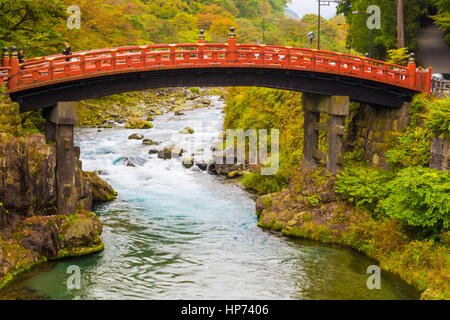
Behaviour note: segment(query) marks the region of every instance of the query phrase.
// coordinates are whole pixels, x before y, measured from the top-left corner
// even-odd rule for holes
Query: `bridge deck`
[[[95,78],[103,79],[125,74],[146,73],[151,71],[204,70],[249,70],[272,70],[277,71],[311,73],[363,80],[386,91],[394,89],[402,96],[406,90],[410,96],[411,92],[430,91],[431,71],[417,68],[413,62],[405,67],[356,56],[326,51],[279,46],[251,44],[237,44],[236,39],[230,38],[229,43],[219,44],[200,43],[188,44],[151,45],[84,51],[75,53],[69,57],[58,55],[34,59],[14,68],[11,60],[11,68],[0,68],[0,81],[8,81],[9,93],[20,102],[22,95],[27,96],[35,94],[40,90],[52,91],[52,87],[58,88],[65,83],[71,84]]]

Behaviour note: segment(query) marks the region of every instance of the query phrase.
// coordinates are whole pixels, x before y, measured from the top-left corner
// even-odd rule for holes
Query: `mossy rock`
[[[125,124],[125,128],[130,129],[148,129],[153,128],[153,127],[152,123],[143,119],[135,117],[129,117],[126,122]]]
[[[182,164],[184,167],[189,169],[190,168],[194,165],[194,160],[193,158],[188,156],[189,157],[184,157],[182,161]]]
[[[96,172],[83,172],[84,176],[88,179],[91,185],[92,200],[97,203],[108,202],[113,200],[117,197],[117,193],[107,182],[100,178]]]
[[[135,134],[130,135],[128,138],[128,139],[133,140],[140,140],[144,138],[144,136],[140,134],[135,133]]]
[[[179,131],[180,134],[193,134],[194,132],[194,130],[192,128],[188,127],[185,128]]]
[[[161,143],[152,140],[150,139],[144,139],[142,142],[143,145],[158,145]]]

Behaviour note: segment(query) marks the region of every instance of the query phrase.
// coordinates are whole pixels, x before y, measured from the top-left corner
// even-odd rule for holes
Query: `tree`
[[[404,13],[403,0],[397,0],[397,47],[398,49],[406,47],[405,46],[405,40],[404,19]]]
[[[359,52],[368,52],[370,44],[370,30],[366,27],[367,15],[365,14],[369,5],[376,5],[380,7],[381,11],[381,30],[372,30],[372,57],[379,59],[386,59],[388,50],[397,48],[399,46],[406,47],[411,51],[416,51],[418,44],[417,39],[417,35],[426,23],[429,22],[428,17],[431,5],[437,0],[399,0],[396,2],[392,0],[343,0],[338,6],[337,12],[345,15],[348,24],[350,24],[347,42],[350,47],[355,49]],[[403,16],[403,27],[396,27],[398,22],[401,22]],[[403,7],[403,10],[397,10],[397,7]],[[396,15],[400,16],[399,20]]]
[[[43,47],[49,47],[56,45],[61,39],[61,34],[54,29],[54,25],[65,21],[66,15],[66,7],[60,0],[36,0],[32,1],[26,0],[0,0],[0,47],[8,46],[9,47],[14,45],[18,47],[26,48],[26,55],[35,55],[48,54],[48,50],[43,50]]]

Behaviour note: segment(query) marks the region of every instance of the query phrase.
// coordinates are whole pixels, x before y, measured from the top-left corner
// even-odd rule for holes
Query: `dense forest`
[[[302,46],[307,44],[307,33],[316,29],[317,15],[307,15],[300,20],[290,19],[283,15],[286,0],[259,0],[255,1],[237,0],[204,0],[198,1],[176,0],[157,0],[153,1],[135,0],[130,1],[118,0],[82,0],[78,1],[56,0],[16,1],[0,0],[1,13],[0,22],[1,46],[15,46],[26,49],[27,56],[38,56],[59,53],[65,40],[69,41],[75,51],[96,48],[162,43],[190,43],[197,42],[200,28],[206,30],[206,40],[210,42],[224,42],[227,38],[229,26],[236,26],[238,41],[243,42],[262,42],[263,17],[264,18],[265,42],[271,44]],[[345,21],[342,16],[338,18],[323,22],[322,30],[323,46],[331,50],[345,51]],[[77,4],[81,10],[81,28],[71,30],[66,27],[67,6]]]

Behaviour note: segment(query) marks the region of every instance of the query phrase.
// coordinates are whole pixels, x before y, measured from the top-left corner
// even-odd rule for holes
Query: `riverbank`
[[[263,196],[257,200],[256,207],[259,218],[259,226],[281,232],[284,235],[340,245],[355,249],[378,261],[381,268],[396,274],[422,292],[421,299],[450,299],[450,285],[449,276],[450,272],[449,239],[442,243],[431,240],[422,239],[405,228],[400,221],[392,219],[375,220],[368,211],[361,210],[342,200],[334,190],[336,178],[329,174],[325,168],[309,169],[298,168],[291,178],[288,186],[284,191]]]
[[[203,150],[208,153],[210,144],[223,130],[223,102],[218,96],[210,97],[211,107],[186,111],[183,116],[167,113],[154,118],[152,129],[127,129],[122,125],[102,129],[92,128],[76,128],[76,145],[80,146],[83,169],[98,172],[101,178],[107,181],[119,194],[118,199],[93,208],[102,222],[102,238],[106,248],[97,254],[81,258],[49,262],[15,282],[0,294],[0,299],[23,297],[39,297],[45,299],[178,299],[245,299],[250,296],[265,299],[418,299],[418,292],[396,276],[383,271],[382,290],[371,291],[366,288],[367,275],[364,270],[374,261],[349,249],[335,247],[317,242],[292,239],[262,229],[257,226],[254,197],[237,184],[237,180],[224,179],[220,176],[208,174],[195,166],[184,168],[182,156],[165,159],[149,153],[153,148],[161,150],[175,143],[187,155],[200,151],[193,141],[204,141]],[[64,287],[68,277],[67,268],[72,265],[79,265],[82,276],[80,290],[68,290]],[[144,145],[142,140],[127,139],[131,134],[142,135],[160,145]],[[195,130],[193,134],[180,133],[187,125]],[[125,157],[132,160],[134,167],[126,161],[116,161]]]
[[[117,193],[95,173],[84,173],[77,150],[74,161],[75,187],[70,191],[75,199],[77,209],[75,214],[70,216],[59,215],[56,205],[56,150],[55,143],[47,143],[45,136],[41,133],[24,129],[23,123],[33,124],[39,126],[40,115],[24,116],[19,113],[19,106],[11,101],[4,88],[0,88],[0,290],[9,284],[23,273],[48,260],[91,254],[102,250],[104,246],[101,238],[102,228],[100,220],[91,211],[93,203],[114,199]]]
[[[358,122],[363,111],[359,105],[352,103],[350,107],[350,115],[346,120],[344,139],[344,171],[338,176],[332,176],[324,169],[306,170],[300,166],[303,150],[303,113],[300,93],[260,88],[238,89],[230,89],[225,110],[225,128],[276,128],[280,130],[280,170],[273,176],[261,176],[258,167],[243,176],[242,183],[247,189],[261,196],[256,204],[260,227],[278,231],[288,236],[336,244],[355,249],[378,261],[383,269],[393,272],[422,292],[421,299],[450,299],[450,243],[449,172],[427,168],[429,163],[431,138],[437,130],[444,136],[448,133],[448,121],[450,117],[450,99],[440,99],[417,96],[411,104],[405,121],[409,124],[395,132],[377,132]],[[326,131],[320,133],[319,149],[323,151],[327,149]],[[387,128],[388,124],[376,118],[377,127]],[[375,168],[381,164],[381,155],[384,159],[385,170]],[[377,139],[373,146],[369,146],[368,140]],[[321,117],[321,122],[327,122],[327,117]]]

